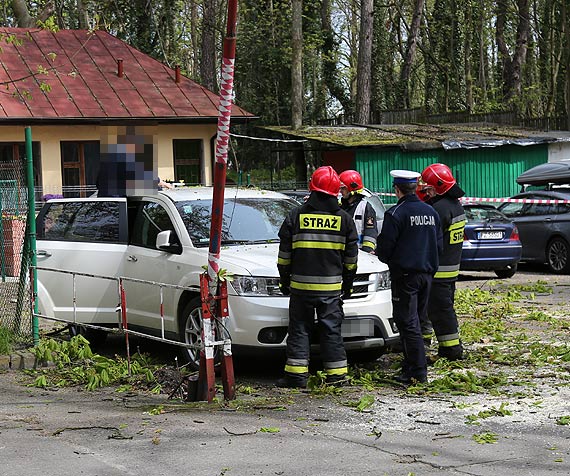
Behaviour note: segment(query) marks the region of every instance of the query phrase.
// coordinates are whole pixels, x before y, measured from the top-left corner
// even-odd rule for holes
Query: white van
[[[38,267],[78,272],[101,276],[122,277],[180,286],[185,289],[162,288],[165,337],[196,345],[193,349],[184,349],[183,356],[192,368],[197,366],[201,339],[201,303],[199,295],[199,277],[207,263],[212,195],[212,187],[190,187],[158,192],[145,196],[122,198],[78,198],[49,200],[37,217],[37,245]],[[284,349],[288,322],[288,299],[279,292],[277,267],[278,231],[288,211],[299,204],[283,194],[259,190],[226,188],[220,266],[232,276],[228,287],[230,316],[227,327],[234,348],[267,349]],[[392,315],[389,270],[376,257],[360,252],[353,297],[344,303],[343,334],[347,351],[366,351],[377,356],[388,345],[399,339]],[[87,323],[116,328],[118,298],[116,282],[92,277],[76,276],[74,311],[73,275],[43,270],[38,271],[38,301],[41,314],[69,321]],[[162,323],[160,315],[160,286],[126,280],[125,285],[129,328],[160,336]]]

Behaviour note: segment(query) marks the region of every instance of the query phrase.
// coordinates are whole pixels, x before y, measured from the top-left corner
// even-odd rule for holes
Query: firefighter
[[[314,171],[309,184],[310,196],[304,204],[291,211],[279,230],[280,243],[278,259],[278,268],[280,276],[280,289],[284,295],[290,295],[287,346],[287,357],[284,377],[277,382],[277,386],[305,388],[309,374],[310,334],[316,319],[322,357],[327,383],[339,385],[345,382],[348,370],[346,354],[341,333],[341,325],[344,315],[342,306],[343,300],[350,297],[357,266],[358,249],[356,228],[353,220],[346,212],[340,209],[338,198],[340,179],[332,167],[325,166]]]
[[[367,202],[366,198],[362,193],[364,187],[361,175],[356,170],[346,170],[340,174],[341,187],[340,192],[342,196],[341,201],[341,208],[353,217],[356,226],[358,237],[358,244],[359,248],[368,253],[374,254],[376,249],[376,242],[378,233],[375,209]]]
[[[458,278],[460,265],[466,219],[464,210],[459,200],[465,193],[458,185],[449,167],[445,164],[437,163],[426,167],[422,174],[423,181],[430,187],[433,192],[427,191],[430,197],[428,201],[439,215],[443,232],[443,249],[439,256],[439,266],[435,274],[430,294],[427,317],[433,326],[438,344],[438,356],[453,360],[458,360],[463,358],[463,349],[460,339],[458,322],[454,307],[455,285]]]
[[[438,267],[438,255],[441,247],[442,235],[438,215],[432,207],[420,201],[416,195],[417,181],[420,173],[404,170],[394,170],[390,172],[398,202],[385,213],[382,229],[378,239],[377,255],[380,260],[390,266],[393,316],[400,334],[404,357],[401,374],[396,377],[397,381],[406,385],[416,382],[427,382],[427,365],[425,348],[421,333],[419,315],[426,313],[432,278]]]

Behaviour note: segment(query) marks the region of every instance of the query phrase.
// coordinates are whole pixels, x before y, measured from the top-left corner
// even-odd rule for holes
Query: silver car
[[[38,266],[58,270],[71,271],[115,278],[120,276],[138,281],[125,281],[129,328],[159,336],[164,325],[165,335],[170,339],[196,344],[196,348],[184,349],[183,358],[195,369],[199,361],[199,345],[201,341],[201,302],[199,294],[199,277],[207,263],[212,195],[212,187],[197,187],[169,190],[145,196],[122,198],[90,198],[58,199],[47,202],[38,216]],[[225,193],[224,218],[220,266],[231,276],[228,301],[230,318],[226,327],[234,346],[255,349],[284,349],[288,322],[288,300],[278,289],[279,278],[276,265],[278,250],[278,231],[286,214],[298,204],[283,194],[258,190],[227,188]],[[392,317],[389,270],[377,258],[366,253],[360,253],[353,297],[344,304],[345,317],[342,330],[347,350],[365,351],[377,356],[389,344],[399,339]],[[95,277],[75,276],[55,271],[40,270],[38,298],[41,314],[56,318],[111,327],[117,325],[117,290],[115,282]],[[163,287],[161,307],[161,288],[148,282],[174,284],[183,289]],[[76,296],[72,295],[75,280]]]

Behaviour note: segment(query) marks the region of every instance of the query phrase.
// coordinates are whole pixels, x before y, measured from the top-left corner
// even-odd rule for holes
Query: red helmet
[[[363,189],[364,187],[361,175],[357,171],[353,170],[347,170],[342,172],[339,176],[341,182],[341,186],[344,186],[351,192],[357,191]]]
[[[316,169],[311,178],[309,185],[309,189],[312,191],[319,191],[336,197],[338,195],[340,188],[340,180],[338,175],[332,167],[328,166],[323,166]]]
[[[454,178],[450,168],[446,165],[441,163],[438,163],[427,166],[422,173],[422,180],[428,185],[433,186],[437,195],[444,195],[456,182],[455,178]]]

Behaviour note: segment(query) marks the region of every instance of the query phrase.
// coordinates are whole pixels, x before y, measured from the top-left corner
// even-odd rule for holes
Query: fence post
[[[37,267],[36,240],[35,205],[35,196],[32,149],[32,138],[31,129],[29,126],[25,128],[25,147],[26,151],[28,210],[27,210],[29,253],[31,260],[30,266]],[[39,324],[37,314],[38,314],[37,287],[37,274],[33,273],[33,281],[29,284],[32,287],[34,299],[34,306],[32,318],[32,329],[34,345],[39,344]]]

